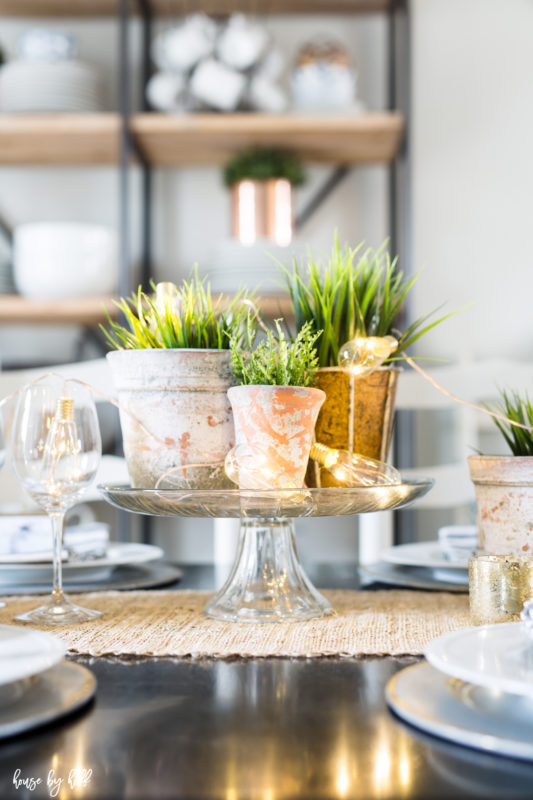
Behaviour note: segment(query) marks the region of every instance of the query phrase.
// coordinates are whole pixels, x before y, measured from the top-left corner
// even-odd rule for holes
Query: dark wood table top
[[[419,733],[393,716],[384,703],[384,688],[391,675],[417,658],[369,658],[355,659],[327,658],[304,660],[289,659],[205,660],[151,659],[131,661],[103,658],[75,658],[94,672],[98,681],[97,697],[89,707],[58,723],[0,744],[0,798],[38,798],[51,796],[45,782],[50,770],[64,779],[59,800],[71,798],[90,800],[202,798],[229,800],[279,800],[289,798],[420,798],[533,798],[533,764],[487,755]],[[320,586],[356,586],[353,567],[345,565],[309,571]],[[212,569],[187,569],[182,587],[210,588]],[[86,788],[71,789],[67,782],[69,770],[79,767],[92,771]],[[13,774],[18,767],[22,775],[46,779],[33,792],[13,784]]]

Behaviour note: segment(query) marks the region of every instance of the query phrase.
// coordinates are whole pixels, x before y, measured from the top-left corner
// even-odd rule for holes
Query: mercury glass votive
[[[513,555],[478,555],[469,559],[469,587],[470,609],[474,624],[478,625],[505,622],[518,621],[524,604],[528,600],[533,600],[533,557]]]

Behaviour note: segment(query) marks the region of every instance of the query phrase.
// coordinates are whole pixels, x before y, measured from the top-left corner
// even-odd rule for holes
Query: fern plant
[[[184,280],[173,298],[166,298],[164,303],[159,303],[140,289],[129,299],[123,298],[114,303],[125,319],[125,325],[114,321],[108,316],[109,329],[100,326],[111,348],[116,349],[183,348],[228,350],[230,345],[230,340],[241,341],[247,332],[255,330],[257,311],[250,294],[242,289],[232,300],[222,294],[215,296],[211,294],[210,285],[205,279],[200,280],[196,267],[190,280]]]
[[[354,248],[347,246],[341,247],[335,234],[332,252],[325,265],[309,254],[305,270],[294,259],[291,268],[279,263],[291,299],[297,331],[306,323],[310,323],[314,330],[323,330],[317,343],[319,367],[337,366],[340,346],[357,336],[378,336],[394,335],[399,341],[398,347],[390,361],[395,360],[425,334],[456,312],[451,313],[425,324],[434,312],[418,318],[402,332],[397,329],[403,305],[418,275],[408,280],[399,268],[397,258],[391,260],[386,241],[375,251],[360,244]]]
[[[244,341],[234,337],[231,341],[231,358],[233,370],[237,382],[243,385],[268,385],[308,387],[314,385],[318,362],[315,343],[321,333],[313,330],[310,323],[305,323],[294,339],[287,338],[280,325],[280,320],[275,320],[275,331],[268,330],[265,338],[254,347],[254,342],[256,333],[252,325],[248,325]]]
[[[237,154],[226,164],[223,175],[225,184],[228,188],[245,179],[251,180],[264,181],[272,179],[285,179],[295,186],[299,186],[305,182],[305,173],[299,159],[292,153],[274,148],[263,148],[253,147],[244,150]]]
[[[533,427],[533,402],[526,391],[522,397],[517,391],[499,390],[500,399],[493,409],[514,422]],[[499,419],[492,418],[500,431],[514,456],[533,456],[533,431],[521,428]]]

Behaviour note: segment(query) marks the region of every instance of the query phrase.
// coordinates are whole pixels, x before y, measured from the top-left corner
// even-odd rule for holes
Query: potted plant
[[[254,347],[255,330],[248,328],[245,349],[239,336],[231,340],[231,360],[237,385],[229,389],[228,394],[234,417],[236,443],[257,450],[267,461],[272,488],[299,487],[303,485],[318,412],[325,399],[324,392],[313,387],[318,363],[315,346],[319,333],[314,331],[309,323],[304,324],[293,341],[287,339],[280,325],[280,320],[275,320],[276,331],[268,330],[265,338]]]
[[[318,360],[317,387],[325,391],[326,397],[317,421],[316,440],[333,448],[346,450],[386,462],[391,438],[395,395],[399,370],[393,365],[418,339],[450,315],[445,316],[424,325],[430,314],[419,318],[402,331],[398,330],[404,302],[417,277],[408,280],[398,266],[397,258],[392,261],[385,244],[375,251],[369,248],[341,246],[336,234],[331,255],[324,265],[310,254],[305,269],[300,269],[295,259],[290,268],[280,264],[291,299],[297,330],[309,323],[313,329],[322,331],[317,341]],[[392,334],[399,342],[392,356],[368,376],[354,377],[338,366],[340,350],[343,344],[359,336],[387,337]],[[333,486],[338,484],[330,472],[313,463],[306,474],[309,486]]]
[[[156,297],[148,296],[139,289],[136,296],[115,303],[125,319],[123,324],[109,320],[109,330],[103,329],[112,350],[107,356],[118,394],[125,455],[133,487],[154,488],[167,475],[166,486],[188,486],[192,488],[222,488],[229,485],[223,466],[225,455],[234,444],[233,419],[226,392],[234,381],[231,367],[230,340],[238,344],[246,332],[254,331],[255,315],[245,292],[241,292],[232,300],[222,295],[212,296],[208,283],[200,279],[196,270],[190,280],[184,280],[179,289],[172,284],[158,284]]]
[[[281,246],[289,245],[292,236],[293,200],[292,188],[302,184],[305,180],[305,174],[301,164],[296,156],[286,151],[273,148],[261,148],[253,147],[240,152],[227,163],[223,175],[225,184],[232,192],[232,233],[242,244],[251,245],[260,237],[266,237]]]
[[[511,554],[533,554],[533,431],[523,428],[493,417],[510,450],[512,455],[475,455],[468,458],[470,475],[475,487],[478,515],[479,546],[485,553],[502,555]],[[533,428],[533,404],[527,392],[523,394],[501,390],[499,403],[493,410],[512,421]]]
[[[242,514],[239,545],[233,567],[224,586],[207,604],[205,612],[214,619],[250,622],[294,621],[317,618],[332,613],[331,605],[311,584],[298,558],[292,520],[280,516],[279,501],[288,495],[297,506],[311,502],[306,489],[302,489],[317,416],[325,397],[323,392],[313,387],[317,366],[315,345],[318,335],[309,324],[304,325],[294,340],[287,339],[277,319],[274,330],[267,331],[266,337],[255,346],[255,331],[249,330],[243,343],[234,338],[231,343],[232,365],[238,385],[229,389],[228,394],[233,409],[237,450],[246,451],[246,464],[240,463],[234,476],[240,487]],[[247,507],[249,502],[262,508],[261,519],[254,513],[248,518]]]

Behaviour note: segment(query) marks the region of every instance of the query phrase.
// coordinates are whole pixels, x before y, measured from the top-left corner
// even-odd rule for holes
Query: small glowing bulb
[[[75,488],[75,484],[80,480],[80,471],[78,461],[78,455],[80,451],[77,429],[74,416],[74,400],[69,397],[60,397],[57,401],[55,414],[51,422],[44,447],[41,474],[47,488],[47,494],[58,497]]]
[[[357,454],[352,454],[345,450],[337,450],[316,442],[311,448],[310,457],[331,472],[334,477],[342,484],[346,486],[369,486],[397,484],[401,483],[401,475],[394,467],[384,462],[365,456]]]
[[[246,444],[240,444],[230,450],[225,459],[225,470],[227,477],[241,489],[250,490],[273,489],[297,489],[301,488],[280,468],[272,462],[267,453],[259,447],[252,447]]]
[[[355,377],[367,376],[380,367],[383,363],[398,347],[398,341],[393,336],[377,337],[366,337],[358,336],[341,346],[339,353],[338,365]]]
[[[167,311],[174,312],[178,311],[179,292],[178,287],[172,282],[161,282],[156,284],[156,289],[154,299],[155,307],[160,314],[165,314]]]

